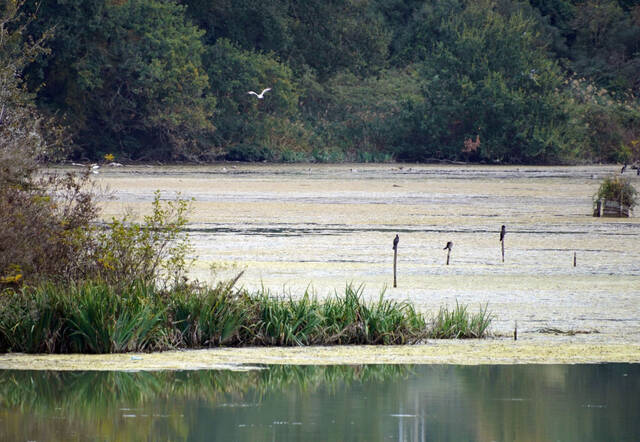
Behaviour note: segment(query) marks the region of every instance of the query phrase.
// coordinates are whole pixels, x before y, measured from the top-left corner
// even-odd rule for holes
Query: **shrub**
[[[0,287],[42,277],[74,277],[83,258],[83,236],[85,229],[97,214],[91,189],[87,187],[88,175],[77,175],[39,174],[41,161],[53,157],[63,138],[60,131],[52,121],[44,118],[36,109],[33,103],[34,96],[28,92],[22,79],[21,72],[26,65],[40,55],[47,52],[43,45],[47,35],[35,40],[23,41],[23,34],[30,21],[18,12],[21,2],[7,2],[0,10]]]
[[[147,284],[156,283],[165,287],[170,284],[175,286],[184,280],[186,272],[192,261],[187,258],[192,249],[188,235],[182,231],[187,221],[186,215],[190,208],[189,201],[179,198],[162,205],[160,192],[156,191],[152,205],[152,214],[144,217],[144,223],[131,222],[127,216],[120,219],[115,218],[103,229],[96,231],[93,236],[87,272],[91,277],[101,279],[112,285],[125,284],[138,280]]]
[[[86,187],[86,176],[76,176],[68,174],[61,176],[55,175],[44,178],[28,177],[24,183],[12,186],[6,183],[0,183],[0,277],[7,278],[21,274],[26,281],[45,278],[73,279],[79,276],[85,264],[86,246],[86,238],[90,223],[95,220],[98,212],[91,190]]]
[[[604,179],[594,197],[594,207],[597,202],[601,200],[609,200],[618,202],[632,209],[638,204],[638,193],[631,183],[626,179],[618,177],[610,177]]]

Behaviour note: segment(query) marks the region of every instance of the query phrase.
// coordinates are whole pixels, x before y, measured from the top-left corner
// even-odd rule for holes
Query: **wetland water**
[[[71,440],[173,440],[322,441],[343,440],[366,441],[398,440],[407,441],[445,440],[510,441],[546,440],[573,441],[636,440],[640,430],[640,364],[599,364],[595,365],[532,365],[480,366],[435,365],[283,366],[268,366],[240,371],[221,370],[146,372],[102,372],[0,371],[0,440],[66,441]]]
[[[570,338],[589,342],[640,343],[640,218],[610,219],[591,217],[591,198],[603,178],[620,172],[616,166],[560,167],[417,166],[411,165],[224,165],[196,167],[141,167],[103,168],[95,180],[113,191],[114,200],[104,201],[104,218],[121,215],[126,207],[143,214],[149,210],[154,190],[161,190],[164,198],[172,198],[178,193],[196,200],[188,229],[198,256],[193,276],[210,279],[209,265],[238,266],[220,275],[229,276],[238,269],[246,269],[241,284],[250,289],[268,288],[273,293],[300,295],[308,288],[321,297],[342,291],[346,283],[364,284],[365,296],[376,298],[385,287],[388,298],[412,301],[421,312],[434,313],[443,305],[467,304],[473,310],[487,303],[495,316],[493,331],[498,334],[510,334],[517,319],[520,339],[549,339],[548,329],[587,332]],[[395,234],[399,233],[398,288],[392,288],[392,244]],[[502,223],[507,226],[505,263],[501,263],[499,233]],[[447,241],[453,241],[450,266],[445,266],[446,252],[442,250]],[[636,188],[640,188],[640,177],[627,174]],[[573,267],[574,252],[577,256],[577,267]]]

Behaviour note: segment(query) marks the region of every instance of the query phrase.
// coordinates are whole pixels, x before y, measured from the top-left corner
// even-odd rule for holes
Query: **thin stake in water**
[[[397,257],[397,250],[399,241],[399,237],[397,233],[393,241],[394,258],[393,267],[393,278],[394,276],[393,284],[393,288],[397,287],[396,273]]]
[[[506,233],[506,226],[504,225],[502,225],[500,235],[501,248],[502,256],[502,262],[504,262],[504,253],[505,255],[504,248],[504,241]]]

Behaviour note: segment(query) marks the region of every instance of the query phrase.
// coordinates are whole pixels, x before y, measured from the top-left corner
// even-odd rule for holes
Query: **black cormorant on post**
[[[450,254],[453,246],[453,242],[449,240],[443,250],[448,250],[447,254],[446,265],[449,265],[450,258]]]
[[[397,233],[393,241],[393,245],[392,249],[395,250],[397,249],[399,241],[399,237]]]

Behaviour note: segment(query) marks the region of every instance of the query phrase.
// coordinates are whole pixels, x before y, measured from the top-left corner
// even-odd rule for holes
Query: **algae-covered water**
[[[575,441],[636,440],[640,430],[640,401],[640,364],[599,364],[595,365],[543,365],[473,366],[439,365],[268,366],[240,371],[229,370],[149,372],[112,372],[0,371],[0,440],[67,441],[71,440],[310,441],[354,440],[361,441],[496,440],[538,441],[545,440]]]
[[[205,280],[213,278],[210,268],[214,263],[220,278],[245,269],[241,282],[245,287],[299,296],[307,289],[323,297],[343,290],[346,283],[364,284],[365,297],[377,297],[383,289],[390,299],[409,300],[429,315],[443,305],[467,304],[473,311],[486,303],[495,316],[493,331],[498,334],[511,334],[517,320],[520,339],[550,339],[548,331],[579,332],[572,340],[640,343],[640,218],[616,219],[592,218],[592,197],[604,177],[620,173],[616,166],[562,167],[519,167],[380,165],[223,165],[198,167],[144,167],[102,168],[95,181],[112,189],[113,199],[103,201],[105,219],[122,214],[125,208],[147,214],[155,189],[161,190],[164,199],[178,195],[195,200],[188,231],[196,247],[197,260],[192,276]],[[400,237],[398,253],[398,288],[392,288],[392,240],[397,233]],[[505,262],[501,261],[499,232],[502,224],[506,225]],[[453,241],[450,266],[446,266],[445,242]],[[640,189],[640,176],[627,174],[636,187]]]

